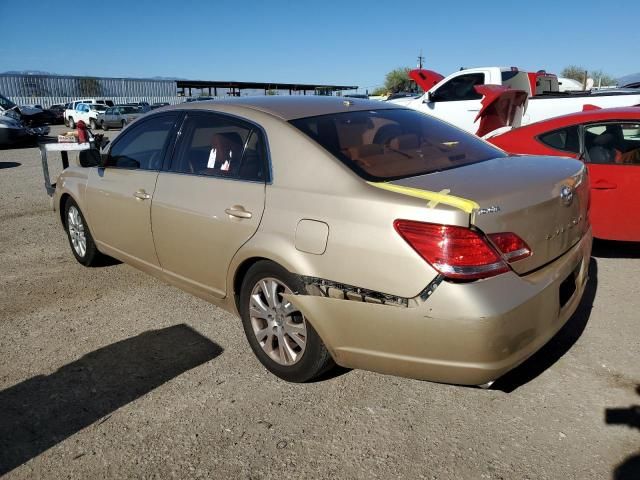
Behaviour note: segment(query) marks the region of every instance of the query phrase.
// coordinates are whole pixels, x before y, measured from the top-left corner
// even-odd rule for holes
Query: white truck
[[[102,103],[89,103],[90,101],[77,101],[71,103],[64,113],[64,123],[71,128],[75,128],[76,123],[81,120],[89,127],[92,129],[96,129],[100,123],[97,121],[99,113],[104,113],[108,107]]]
[[[442,119],[472,133],[477,133],[481,119],[477,118],[482,106],[483,96],[474,87],[484,85],[498,85],[526,92],[528,96],[516,116],[511,115],[513,122],[511,126],[519,126],[562,115],[582,111],[585,105],[592,105],[602,108],[607,108],[640,105],[640,91],[636,92],[610,90],[569,92],[559,92],[557,77],[542,71],[537,73],[521,71],[514,67],[480,67],[460,70],[446,77],[428,70],[412,70],[410,75],[426,93],[417,98],[403,98],[390,101]]]

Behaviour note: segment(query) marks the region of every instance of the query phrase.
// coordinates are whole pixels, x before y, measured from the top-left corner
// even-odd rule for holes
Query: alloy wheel
[[[87,243],[85,233],[85,228],[79,211],[75,206],[71,206],[68,210],[67,217],[68,230],[72,245],[77,255],[82,258],[86,255]]]
[[[282,297],[283,293],[289,294],[293,293],[285,284],[274,278],[268,277],[257,282],[252,290],[249,302],[249,315],[252,328],[260,346],[269,357],[280,365],[289,366],[298,362],[304,354],[307,338],[306,320],[300,311],[290,302]]]

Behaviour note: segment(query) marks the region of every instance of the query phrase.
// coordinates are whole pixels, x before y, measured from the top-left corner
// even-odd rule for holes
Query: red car
[[[511,130],[487,139],[491,143],[511,153],[542,155],[565,156],[581,159],[587,164],[590,175],[591,189],[591,219],[594,238],[625,241],[640,241],[640,195],[636,189],[640,189],[640,107],[634,107],[610,109],[592,109],[539,122]]]

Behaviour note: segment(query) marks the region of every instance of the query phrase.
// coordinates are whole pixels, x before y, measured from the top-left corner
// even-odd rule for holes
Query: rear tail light
[[[434,224],[405,220],[395,220],[394,225],[395,229],[414,250],[435,269],[446,277],[453,279],[470,280],[490,277],[509,271],[508,266],[500,256],[481,235],[474,231],[463,227]]]
[[[440,273],[448,278],[462,280],[472,280],[490,277],[510,271],[506,261],[511,262],[516,261],[531,255],[531,251],[523,240],[513,233],[492,234],[492,240],[501,253],[492,246],[484,235],[468,228],[463,227],[435,224],[406,220],[395,220],[394,225],[395,229],[406,242],[425,260]]]
[[[509,232],[505,232],[503,233],[495,233],[487,235],[489,238],[502,254],[505,259],[510,263],[529,257],[532,253],[528,246],[520,237],[513,233]]]

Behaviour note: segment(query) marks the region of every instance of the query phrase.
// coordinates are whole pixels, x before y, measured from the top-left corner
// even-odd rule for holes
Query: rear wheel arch
[[[232,288],[233,286],[232,293],[234,298],[234,302],[237,310],[240,311],[240,293],[243,281],[247,273],[252,266],[256,263],[262,261],[273,261],[269,259],[264,257],[252,257],[244,260],[240,264],[236,269],[234,274]]]
[[[68,199],[73,199],[73,197],[68,193],[63,193],[60,198],[59,204],[58,205],[58,209],[62,225],[66,228],[66,222],[65,209]]]

